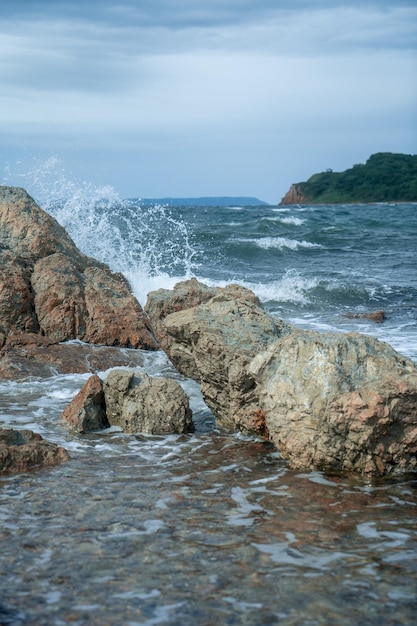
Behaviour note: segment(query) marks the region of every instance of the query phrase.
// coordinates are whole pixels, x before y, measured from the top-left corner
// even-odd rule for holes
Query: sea
[[[14,626],[220,626],[413,625],[417,619],[417,475],[407,475],[378,479],[291,470],[269,442],[220,429],[203,401],[198,385],[176,372],[163,352],[142,352],[141,371],[178,380],[190,397],[196,433],[176,436],[127,435],[114,428],[86,435],[73,435],[66,429],[59,416],[90,375],[74,374],[0,382],[0,427],[28,428],[68,449],[71,460],[59,467],[0,478],[0,624]],[[54,161],[26,172],[8,173],[3,183],[23,187],[65,227],[81,250],[125,274],[142,306],[151,290],[173,287],[177,282],[193,277],[213,287],[235,282],[254,290],[268,311],[302,328],[343,333],[353,330],[377,337],[417,363],[417,207],[415,203],[320,206],[181,206],[143,203],[139,198],[122,198],[115,189],[72,180]],[[384,312],[384,321],[378,324],[365,315],[379,310]]]

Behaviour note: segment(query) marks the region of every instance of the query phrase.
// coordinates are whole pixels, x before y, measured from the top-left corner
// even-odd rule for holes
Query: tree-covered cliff
[[[371,156],[365,164],[358,164],[343,172],[334,172],[330,170],[313,175],[305,182],[293,184],[280,203],[287,204],[308,203],[312,204],[333,203],[405,202],[417,202],[417,155],[411,155],[388,153],[378,153]]]

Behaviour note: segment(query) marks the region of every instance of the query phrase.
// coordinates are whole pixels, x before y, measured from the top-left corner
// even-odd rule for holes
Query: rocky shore
[[[31,376],[49,377],[57,373],[86,372],[93,374],[60,417],[74,433],[83,433],[114,425],[129,433],[143,432],[157,434],[194,432],[188,398],[175,380],[151,377],[131,370],[142,363],[143,350],[164,350],[179,373],[198,382],[205,401],[222,429],[237,430],[271,441],[291,467],[374,476],[417,471],[417,369],[414,363],[381,341],[356,333],[320,333],[302,330],[267,313],[254,293],[237,284],[213,289],[193,279],[179,283],[173,289],[150,292],[144,310],[135,299],[125,278],[80,252],[64,229],[40,208],[22,188],[0,187],[0,378],[18,380]],[[19,431],[0,430],[0,472],[24,471],[50,462],[49,452],[25,463],[25,455],[15,456],[22,447]],[[68,461],[68,455],[60,448],[54,451],[54,462]],[[97,373],[115,367],[103,381]],[[35,437],[31,445],[46,446]]]

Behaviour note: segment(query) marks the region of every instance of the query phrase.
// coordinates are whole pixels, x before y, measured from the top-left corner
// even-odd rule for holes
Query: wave
[[[195,260],[197,249],[185,223],[179,218],[174,216],[165,205],[141,206],[140,200],[124,200],[113,187],[107,185],[100,187],[87,182],[72,179],[66,172],[58,156],[53,156],[45,160],[34,160],[29,168],[18,167],[16,172],[8,171],[5,184],[15,184],[15,179],[31,194],[38,204],[64,227],[82,252],[105,263],[114,271],[123,273],[128,279],[137,298],[142,303],[147,300],[145,291],[164,286],[169,287],[179,281],[177,277],[191,277],[198,266]]]
[[[323,248],[320,244],[313,243],[306,241],[300,241],[291,239],[284,237],[270,237],[266,237],[255,239],[246,239],[248,238],[237,240],[242,242],[255,244],[258,247],[265,250],[274,249],[282,250],[284,249],[297,250],[301,248]]]
[[[307,220],[299,218],[298,217],[290,216],[291,217],[278,218],[281,223],[286,224],[296,225],[296,226],[304,224]]]
[[[308,278],[301,276],[295,269],[288,269],[280,279],[267,283],[250,281],[239,279],[239,281],[221,280],[216,281],[205,278],[198,279],[213,287],[224,287],[231,282],[236,282],[254,292],[258,297],[262,303],[281,302],[279,303],[307,304],[310,300],[309,293],[317,287],[319,281],[315,278]]]

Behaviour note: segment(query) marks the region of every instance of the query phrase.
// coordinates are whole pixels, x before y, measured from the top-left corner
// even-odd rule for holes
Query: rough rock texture
[[[271,344],[251,362],[249,370],[257,382],[257,393],[271,439],[293,468],[316,468],[328,471],[346,471],[364,474],[381,475],[417,469],[417,369],[413,363],[393,350],[389,345],[357,333],[340,334],[332,333],[321,334],[311,331],[298,331]]]
[[[93,375],[87,381],[62,414],[62,418],[69,426],[72,431],[78,433],[85,433],[109,427],[109,423],[106,416],[106,408],[102,381],[97,375]]]
[[[158,378],[152,378],[145,374],[138,375],[131,371],[121,370],[113,370],[109,374],[104,384],[104,389],[107,418],[110,424],[119,426],[127,433],[167,434],[193,432],[194,428],[188,398],[179,384],[174,379]]]
[[[0,429],[0,473],[17,473],[24,472],[38,468],[57,465],[68,460],[69,456],[65,449],[53,443],[45,441],[40,435],[28,430]]]
[[[168,350],[171,340],[165,330],[164,321],[167,316],[172,313],[192,308],[206,302],[216,295],[228,300],[233,299],[242,298],[260,305],[259,301],[256,295],[251,291],[242,286],[235,284],[230,284],[223,288],[210,287],[200,282],[195,277],[191,279],[177,283],[172,290],[165,289],[161,289],[149,293],[146,304],[144,308],[150,320],[155,335],[159,343],[164,350]]]
[[[265,434],[264,415],[259,405],[253,377],[248,370],[249,362],[271,342],[292,331],[292,326],[267,314],[252,298],[230,299],[234,293],[226,290],[219,293],[207,302],[196,307],[168,315],[164,323],[165,330],[170,338],[167,354],[177,369],[185,375],[198,381],[205,401],[223,427],[237,428],[250,432]]]
[[[107,266],[81,253],[66,232],[55,219],[45,213],[23,189],[11,187],[0,187],[0,333],[6,336],[10,333],[39,333],[57,341],[63,341],[77,338],[88,343],[157,349],[158,345],[152,333],[149,322],[123,276],[112,273]]]
[[[104,371],[113,367],[135,367],[143,365],[143,353],[137,350],[87,344],[76,342],[59,343],[42,335],[31,333],[20,334],[0,335],[0,379],[18,380],[32,376],[47,378],[57,374],[95,372]]]
[[[303,204],[306,200],[300,189],[296,184],[292,184],[289,190],[281,200],[280,203],[282,205]]]

